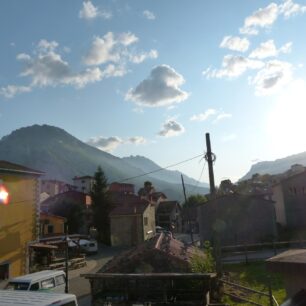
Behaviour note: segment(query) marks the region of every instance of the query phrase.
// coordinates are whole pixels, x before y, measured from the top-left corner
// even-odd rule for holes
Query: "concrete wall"
[[[38,237],[37,219],[38,191],[38,180],[32,177],[19,175],[0,174],[0,178],[5,186],[8,190],[10,195],[10,203],[7,205],[0,204],[0,265],[8,263],[9,265],[9,277],[15,277],[27,273],[27,262],[28,242],[36,240]]]
[[[155,209],[153,205],[149,205],[145,211],[143,215],[143,234],[144,240],[146,240],[152,238],[155,234]],[[147,226],[145,223],[145,218],[147,218]]]
[[[284,197],[282,188],[281,184],[279,184],[272,187],[272,193],[273,191],[272,200],[276,203],[274,204],[276,216],[276,222],[280,223],[282,226],[286,226],[287,224],[286,213],[285,208]]]

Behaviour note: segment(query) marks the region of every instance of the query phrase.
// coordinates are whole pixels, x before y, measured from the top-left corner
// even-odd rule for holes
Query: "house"
[[[276,217],[276,221],[284,227],[291,230],[305,230],[306,228],[306,170],[303,166],[299,165],[293,165],[290,170],[286,172],[286,175],[283,175],[272,187],[273,194],[272,198],[275,202]]]
[[[79,177],[77,176],[73,178],[73,183],[76,191],[82,192],[86,194],[90,194],[91,191],[94,183],[95,181],[94,177],[90,176],[83,176]]]
[[[172,237],[171,234],[167,234],[161,233],[135,247],[128,250],[116,256],[105,265],[103,267],[99,272],[106,273],[172,273],[185,273],[192,272],[191,265],[192,258],[196,255],[201,256],[205,259],[205,255],[199,249],[192,246],[188,246],[182,242]]]
[[[181,215],[182,210],[180,204],[176,201],[164,201],[160,202],[156,211],[156,223],[157,225],[172,231],[177,232],[181,232],[182,230],[182,213]]]
[[[198,212],[200,236],[201,243],[203,243],[207,240],[212,241],[214,238],[214,233],[218,232],[223,246],[228,245],[248,243],[254,243],[273,240],[276,236],[276,228],[274,202],[263,198],[260,196],[234,194],[230,194],[211,199],[198,207]]]
[[[50,236],[59,235],[64,235],[65,232],[64,227],[65,226],[66,218],[59,216],[41,212],[40,215],[40,237]]]
[[[123,183],[113,182],[108,187],[108,191],[112,193],[135,194],[135,186],[132,184]]]
[[[92,220],[91,197],[83,192],[71,191],[73,190],[58,194],[52,197],[47,198],[45,201],[40,204],[41,212],[55,215],[63,217],[67,219],[69,233],[88,234],[89,229],[92,224]]]
[[[9,278],[18,276],[27,273],[29,269],[28,252],[28,246],[30,242],[37,241],[39,237],[39,178],[43,172],[28,168],[20,165],[5,161],[0,161],[0,228],[0,281]]]
[[[282,277],[288,297],[292,297],[298,294],[302,290],[306,290],[306,249],[292,249],[287,251],[286,251],[279,254],[266,260],[266,267],[268,272],[279,273]],[[305,305],[305,303],[301,304],[289,304],[292,305]]]
[[[49,196],[53,196],[57,194],[65,192],[70,190],[73,189],[73,186],[67,183],[57,180],[41,180],[40,191],[40,193],[44,194],[45,193],[49,195]]]
[[[121,246],[119,245],[131,246],[136,245],[150,238],[155,235],[155,210],[149,201],[142,199],[135,195],[123,195],[119,198],[118,196],[114,202],[115,208],[110,212],[110,218],[111,242],[112,246]]]

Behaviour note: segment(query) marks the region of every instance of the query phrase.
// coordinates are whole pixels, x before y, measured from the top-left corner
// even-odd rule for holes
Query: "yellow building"
[[[15,164],[5,161],[0,161],[0,185],[2,192],[0,199],[0,282],[5,279],[25,274],[29,270],[28,263],[28,247],[29,243],[37,240],[39,233],[39,176],[44,173]],[[6,195],[8,192],[8,198]]]
[[[41,237],[50,236],[60,235],[64,235],[64,228],[66,220],[66,218],[59,216],[46,213],[40,213],[40,233]]]

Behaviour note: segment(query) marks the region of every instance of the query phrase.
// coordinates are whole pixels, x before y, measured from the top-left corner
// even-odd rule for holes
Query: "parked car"
[[[14,290],[33,291],[37,291],[44,290],[51,291],[59,293],[65,293],[65,286],[66,276],[63,271],[49,270],[45,270],[43,271],[37,272],[21,276],[11,279],[8,283],[5,288],[7,290]]]
[[[85,253],[89,254],[93,254],[98,252],[98,244],[96,240],[92,240],[80,239],[79,242],[80,247]]]
[[[47,293],[40,292],[18,291],[0,290],[0,306],[59,306],[78,306],[77,300],[75,295],[71,294]]]

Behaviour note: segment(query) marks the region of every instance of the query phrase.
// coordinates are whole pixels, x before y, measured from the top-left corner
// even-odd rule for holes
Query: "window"
[[[54,229],[53,226],[54,225],[48,225],[47,231],[48,229],[48,234],[52,234]]]
[[[0,265],[0,280],[5,280],[9,278],[9,264],[4,264]]]
[[[31,285],[30,290],[31,291],[35,291],[39,290],[39,283],[35,283]]]
[[[148,224],[148,217],[144,217],[144,225],[147,226]]]
[[[60,276],[56,276],[55,279],[56,286],[58,286],[64,284],[65,284],[65,276],[63,275],[58,275]]]
[[[46,280],[45,280],[41,282],[41,288],[44,289],[50,289],[55,287],[55,283],[53,278],[51,278]]]
[[[5,289],[12,290],[28,290],[29,286],[29,283],[23,282],[9,282],[5,288]]]

